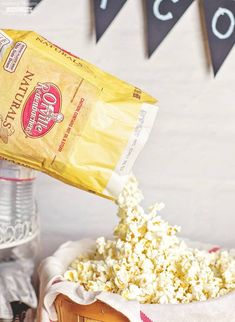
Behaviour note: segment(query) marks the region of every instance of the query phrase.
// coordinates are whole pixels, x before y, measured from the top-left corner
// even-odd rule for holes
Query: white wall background
[[[200,20],[199,4],[196,0],[150,60],[146,60],[145,53],[144,24],[141,0],[129,0],[100,42],[96,46],[91,17],[90,0],[43,0],[31,15],[21,16],[17,14],[1,14],[1,28],[33,29],[60,46],[92,62],[125,80],[133,83],[160,99],[160,112],[149,142],[137,162],[134,169],[146,196],[146,205],[161,200],[167,205],[162,214],[170,223],[182,225],[182,235],[195,239],[235,247],[235,72],[235,52],[231,53],[215,80],[209,68]],[[117,220],[115,216],[115,206],[109,201],[65,185],[44,175],[39,175],[37,191],[42,225],[42,234],[43,256],[47,255],[63,242],[69,239],[79,239],[83,237],[111,236],[112,229]]]

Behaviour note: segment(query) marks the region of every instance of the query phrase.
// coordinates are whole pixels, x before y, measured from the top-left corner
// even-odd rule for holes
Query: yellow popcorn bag
[[[0,157],[44,172],[69,184],[111,199],[116,198],[123,186],[134,162],[149,136],[157,111],[156,100],[139,89],[120,80],[106,73],[89,63],[63,50],[32,31],[0,30]]]

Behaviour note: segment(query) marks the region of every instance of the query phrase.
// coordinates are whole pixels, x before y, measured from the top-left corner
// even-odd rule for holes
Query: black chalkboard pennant
[[[43,0],[28,0],[29,2],[29,8],[30,12],[35,9],[35,7]]]
[[[235,41],[235,0],[204,0],[204,13],[207,32],[212,64],[214,73],[216,75],[234,45]]]
[[[147,20],[147,27],[148,49],[148,56],[150,57],[152,54],[161,43],[173,27],[177,22],[192,3],[195,0],[145,0],[146,4]]]
[[[96,37],[97,43],[101,37],[117,15],[122,8],[124,4],[125,4],[127,0],[94,0],[95,21],[96,29]]]

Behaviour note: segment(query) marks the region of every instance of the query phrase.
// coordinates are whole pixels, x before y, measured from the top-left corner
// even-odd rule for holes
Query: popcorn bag
[[[77,256],[91,253],[94,251],[96,242],[92,240],[81,240],[77,242],[68,242],[60,247],[54,255],[44,260],[41,265],[39,272],[41,285],[40,294],[40,299],[38,315],[38,321],[43,322],[57,321],[60,322],[77,321],[92,322],[159,322],[212,322],[216,321],[223,322],[230,322],[235,321],[235,312],[234,308],[235,298],[235,292],[230,293],[217,299],[187,304],[140,304],[135,301],[127,301],[120,296],[116,294],[105,292],[87,292],[78,283],[66,281],[63,276],[68,266]],[[210,250],[215,248],[215,246],[201,243],[186,241],[190,246],[206,250]],[[235,255],[234,249],[233,254]]]
[[[0,31],[0,156],[6,159],[44,172],[69,184],[105,197],[113,199],[119,194],[136,158],[144,145],[150,133],[157,111],[155,99],[141,90],[118,79],[106,73],[89,63],[61,49],[39,35],[31,31],[5,30]]]

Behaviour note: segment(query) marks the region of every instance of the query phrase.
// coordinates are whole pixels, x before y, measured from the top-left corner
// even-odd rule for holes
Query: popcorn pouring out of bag
[[[70,265],[70,269],[64,275],[67,280],[78,282],[88,291],[105,291],[119,294],[127,300],[137,300],[141,303],[151,304],[186,303],[206,300],[219,297],[235,290],[235,257],[227,251],[221,250],[208,252],[189,247],[183,240],[177,237],[180,227],[170,225],[158,214],[165,205],[156,203],[147,213],[141,205],[143,198],[141,191],[138,187],[138,182],[131,176],[117,200],[119,223],[115,228],[113,240],[107,240],[103,237],[97,238],[95,251],[89,255],[81,256]]]

